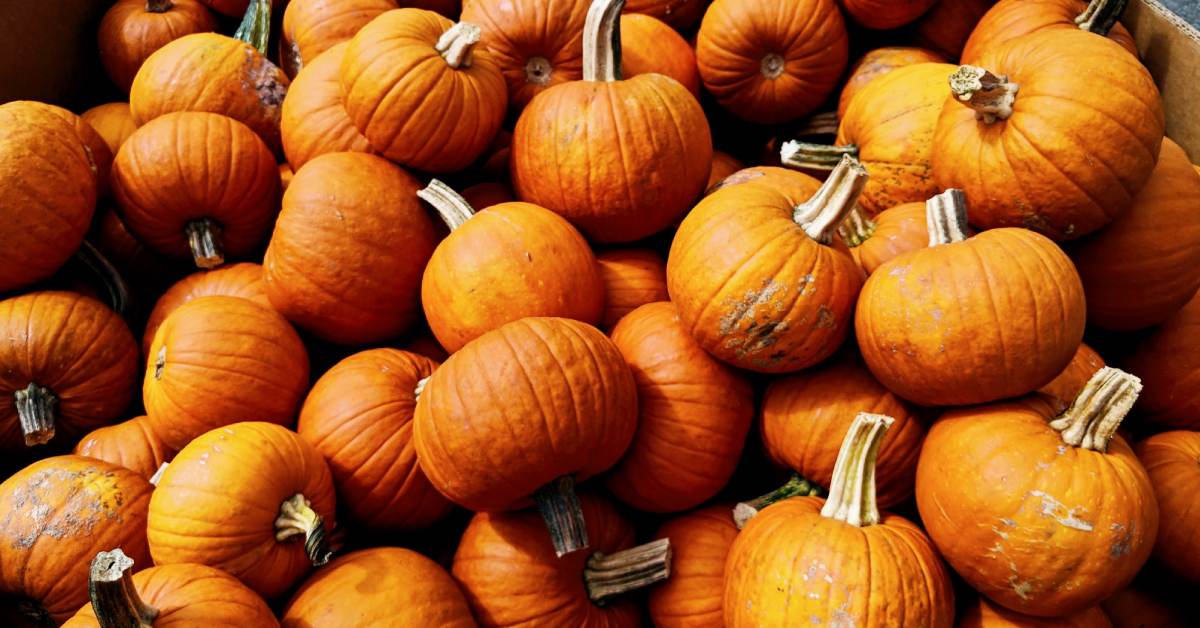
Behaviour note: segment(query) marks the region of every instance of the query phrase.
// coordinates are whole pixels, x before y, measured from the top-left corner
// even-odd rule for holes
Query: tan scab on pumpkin
[[[101,499],[103,492],[93,489],[94,482],[112,481],[112,473],[91,477],[94,473],[57,469],[47,469],[33,475],[25,484],[14,491],[2,528],[15,533],[10,540],[14,549],[30,549],[42,535],[57,539],[90,535],[101,518],[120,520],[119,506],[123,503],[123,497],[118,494],[115,507]],[[43,498],[46,493],[64,485],[74,485],[79,487],[64,500],[63,508],[57,511]]]
[[[762,281],[761,289],[755,290],[747,290],[741,299],[725,299],[722,304],[730,310],[720,319],[719,331],[722,336],[737,332],[743,321],[749,322],[744,332],[751,333],[759,324],[756,320],[761,307],[769,306],[776,311],[780,309],[778,304],[772,304],[773,298],[782,291],[785,287],[770,277]]]
[[[242,83],[243,89],[253,89],[264,106],[268,108],[280,108],[287,92],[287,86],[278,81],[278,68],[269,61],[265,60],[251,47],[247,46],[245,50],[246,61],[244,79]]]

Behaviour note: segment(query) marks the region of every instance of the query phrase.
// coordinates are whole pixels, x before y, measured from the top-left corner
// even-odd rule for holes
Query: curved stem
[[[563,476],[537,490],[532,497],[548,529],[557,556],[561,557],[566,554],[587,548],[589,541],[585,522],[580,502],[574,491],[574,478],[570,476]]]
[[[164,13],[173,8],[174,4],[171,0],[146,0],[145,11],[151,13]]]
[[[435,209],[446,225],[452,231],[460,227],[475,214],[475,211],[467,200],[446,184],[433,178],[427,186],[417,192],[418,197],[425,201]]]
[[[583,80],[597,82],[609,82],[622,80],[621,58],[620,16],[625,0],[592,0],[586,16],[583,34]]]
[[[284,541],[291,538],[303,535],[306,553],[313,566],[321,566],[328,562],[332,554],[326,538],[326,532],[322,517],[313,510],[308,499],[298,493],[282,503],[279,516],[275,521],[275,536],[277,541]]]
[[[185,231],[196,267],[207,269],[214,268],[224,263],[222,236],[222,230],[220,224],[211,218],[203,218],[188,222],[185,227]]]
[[[1138,377],[1112,367],[1104,367],[1093,375],[1080,393],[1065,412],[1050,422],[1050,426],[1061,433],[1063,441],[1069,445],[1100,452],[1106,452],[1109,443],[1142,390],[1142,384]]]
[[[802,496],[820,496],[825,495],[823,489],[817,485],[810,482],[798,474],[793,473],[789,480],[781,487],[754,499],[736,504],[733,510],[733,517],[736,527],[740,530],[755,516],[763,509],[779,501],[793,497]]]
[[[838,234],[846,245],[851,248],[859,246],[873,235],[877,226],[875,222],[864,215],[859,207],[855,206],[846,216],[838,227]]]
[[[465,68],[471,66],[471,56],[474,46],[481,40],[481,27],[468,22],[458,22],[444,32],[435,44],[435,48],[451,68]]]
[[[815,114],[803,120],[800,126],[793,132],[797,136],[836,135],[838,130],[839,124],[838,116],[836,111],[831,111]]]
[[[1012,115],[1014,102],[1019,89],[1019,84],[1009,82],[1007,76],[993,74],[984,68],[968,65],[962,65],[949,77],[950,89],[957,99],[976,111],[976,118],[988,124],[992,123],[999,119],[1006,119]]]
[[[826,180],[811,198],[797,206],[793,212],[793,220],[800,225],[807,235],[819,243],[826,244],[832,241],[832,236],[844,218],[854,207],[868,179],[867,170],[851,155],[842,155],[840,163],[835,167]]]
[[[47,388],[32,382],[25,389],[14,392],[14,400],[26,447],[48,443],[55,435],[56,406],[59,399]]]
[[[109,304],[117,314],[123,315],[128,307],[129,293],[127,284],[117,268],[93,245],[86,238],[76,252],[74,257],[100,279],[109,297]]]
[[[964,192],[958,189],[949,189],[928,199],[926,203],[926,221],[930,247],[958,242],[967,239],[967,213],[966,198]]]
[[[584,569],[585,586],[590,599],[598,605],[603,606],[610,598],[651,585],[666,579],[670,576],[672,553],[669,539],[665,538],[607,555],[598,551],[589,558]]]
[[[795,141],[787,141],[781,146],[780,155],[783,165],[795,168],[803,168],[813,170],[832,170],[841,162],[842,156],[858,157],[858,149],[856,145],[835,146]]]
[[[266,56],[270,32],[272,9],[271,0],[250,0],[242,20],[234,34],[234,38],[249,44],[258,50],[261,55]]]
[[[842,443],[832,476],[829,496],[821,511],[822,516],[860,527],[878,524],[880,517],[876,497],[875,470],[878,453],[884,437],[894,420],[890,416],[862,412],[857,415]]]
[[[1107,36],[1112,28],[1118,22],[1128,3],[1128,0],[1090,0],[1084,11],[1074,20],[1080,29],[1103,36]]]
[[[150,628],[159,613],[158,609],[145,603],[137,593],[132,577],[133,560],[124,554],[121,549],[117,548],[110,551],[100,551],[91,563],[89,577],[89,593],[92,607],[99,625],[103,628]]]

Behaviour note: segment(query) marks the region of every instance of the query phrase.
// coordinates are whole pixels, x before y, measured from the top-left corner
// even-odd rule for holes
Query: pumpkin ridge
[[[1036,157],[1053,168],[1062,180],[1084,196],[1094,208],[1104,215],[1108,215],[1107,205],[1097,200],[1092,191],[1074,180],[1055,163],[1042,152],[1042,146],[1033,142],[1025,132],[1016,125],[1009,119],[1008,127],[1013,129],[1014,140],[1020,140],[1029,150],[1025,153],[1025,157]],[[1059,134],[1064,139],[1068,139],[1079,148],[1073,135]],[[1034,214],[1033,217],[1039,220],[1045,220],[1041,214]],[[1001,142],[1001,145],[1006,146],[1006,142]],[[1007,149],[1005,155],[1007,162]],[[1104,168],[1109,168],[1105,163]]]
[[[598,382],[600,390],[608,390],[615,387],[615,383],[609,379],[605,369],[601,368],[599,359],[591,343],[587,342],[580,330],[573,326],[568,326],[564,328],[570,330],[570,334],[574,337],[583,348],[587,355],[593,370],[599,374]],[[622,449],[622,451],[627,450],[632,441],[633,435],[632,431],[630,438]],[[594,470],[589,469],[584,471],[589,477],[595,474]],[[607,401],[603,399],[596,399],[606,406],[607,406]],[[611,461],[615,464],[619,460],[619,456],[617,460]],[[572,398],[574,399],[573,389],[572,391]],[[576,421],[578,421],[578,415],[576,415]]]
[[[1045,257],[1044,249],[1033,246],[1027,236],[1016,240],[1028,251],[1032,251],[1042,269],[1049,275],[1056,270]],[[1069,300],[1067,296],[1063,291],[1063,286],[1058,282],[1052,282],[1058,299],[1059,325],[1055,328],[1061,330],[1067,328],[1068,314],[1065,307]],[[1034,315],[1035,325],[1037,320],[1036,316],[1039,310],[1035,301]],[[1031,286],[1028,279],[1028,275],[1023,273],[1027,284]],[[1030,290],[1029,294],[1037,295],[1036,291]],[[1037,349],[1041,349],[1040,345]]]

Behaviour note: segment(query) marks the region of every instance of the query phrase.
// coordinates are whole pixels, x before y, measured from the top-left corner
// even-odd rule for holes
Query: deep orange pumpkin
[[[1154,557],[1175,574],[1189,582],[1200,582],[1200,541],[1193,532],[1200,523],[1200,512],[1196,511],[1194,496],[1200,485],[1200,433],[1189,431],[1171,431],[1154,435],[1138,444],[1136,450],[1155,492],[1160,513],[1157,538],[1154,549]]]
[[[124,92],[129,92],[137,71],[149,56],[164,45],[184,35],[215,31],[218,26],[214,17],[199,0],[118,0],[105,14],[100,23],[98,36],[100,59],[109,78]]]
[[[970,34],[984,14],[995,4],[995,0],[938,0],[933,7],[914,23],[911,29],[911,36],[914,43],[920,46],[937,52],[947,61],[958,61]]]
[[[1100,606],[1093,606],[1067,616],[1051,618],[1039,618],[1021,614],[992,603],[983,597],[979,597],[963,611],[956,624],[956,628],[1112,628],[1112,624]]]
[[[1038,389],[1039,393],[1046,395],[1068,406],[1079,394],[1095,372],[1104,367],[1105,363],[1099,354],[1085,344],[1081,343],[1071,361],[1065,369],[1050,382]]]
[[[878,30],[894,29],[914,21],[927,11],[935,4],[938,0],[841,0],[841,4],[853,21],[869,29]]]
[[[398,6],[396,0],[290,0],[287,4],[283,16],[279,45],[280,62],[282,67],[289,77],[295,78],[298,73],[325,51],[351,38],[364,26],[377,16]]]
[[[99,428],[83,436],[72,452],[77,455],[104,461],[133,471],[149,481],[158,470],[174,453],[151,428],[145,416],[139,416],[113,425]]]
[[[743,169],[745,165],[729,154],[719,150],[714,150],[712,165],[709,178],[706,186],[706,190],[710,189],[719,182],[738,171]]]
[[[311,60],[296,77],[283,102],[280,122],[283,151],[292,167],[297,170],[314,157],[327,153],[348,151],[370,153],[374,152],[369,143],[346,113],[342,98],[339,71],[348,44],[338,44]]]
[[[962,53],[963,63],[972,63],[983,56],[990,49],[1027,34],[1049,30],[1067,30],[1091,32],[1106,36],[1136,56],[1137,50],[1132,35],[1117,21],[1127,2],[1120,0],[1001,0],[983,15],[966,41]],[[1081,24],[1076,20],[1091,17]]]
[[[649,15],[637,13],[626,13],[621,16],[622,73],[627,77],[648,73],[657,73],[674,79],[685,87],[695,97],[699,98],[700,81],[693,49],[681,35],[663,21]]]
[[[706,0],[628,0],[624,9],[626,13],[646,14],[661,20],[679,30],[685,30],[694,25],[704,13],[708,3]]]
[[[1179,311],[1139,342],[1123,366],[1142,378],[1145,388],[1138,407],[1139,414],[1161,424],[1182,429],[1200,430],[1200,292]]]
[[[92,127],[108,146],[110,154],[115,157],[120,147],[137,128],[137,124],[133,119],[128,103],[122,102],[113,102],[95,106],[83,112],[80,117]]]
[[[109,191],[109,180],[114,156],[106,141],[86,120],[70,111],[61,107],[38,102],[27,102],[31,106],[38,107],[55,114],[71,124],[75,130],[78,138],[83,144],[93,165],[93,175],[96,179],[98,196],[107,196]]]
[[[729,550],[738,532],[731,516],[731,507],[725,504],[717,504],[669,520],[658,529],[655,538],[670,538],[672,550],[671,576],[667,581],[651,589],[648,603],[650,616],[656,628],[723,628],[722,600],[724,589],[724,569]]]
[[[270,306],[263,281],[263,270],[261,265],[247,262],[229,265],[213,270],[194,273],[176,282],[161,295],[151,311],[147,320],[141,344],[143,355],[149,355],[151,346],[158,328],[167,317],[181,306],[197,298],[209,296],[225,296],[245,298],[265,306]]]
[[[873,217],[868,217],[857,211],[852,211],[838,228],[838,235],[848,247],[853,258],[868,275],[884,263],[900,255],[930,245],[925,202],[915,202],[902,204],[884,210]]]
[[[902,67],[919,63],[944,63],[945,59],[940,55],[927,49],[912,47],[883,47],[868,51],[854,63],[849,72],[849,76],[842,88],[838,101],[837,113],[839,118],[843,118],[851,99],[873,80]]]
[[[650,249],[615,249],[598,253],[596,257],[605,294],[604,307],[601,323],[602,329],[611,329],[627,314],[645,304],[669,300],[666,283],[665,263],[658,253]]]
[[[753,183],[766,186],[783,194],[799,198],[809,198],[821,188],[821,181],[807,174],[791,169],[775,166],[755,166],[741,169],[728,175],[710,186],[706,193],[708,195],[725,188],[748,183]]]

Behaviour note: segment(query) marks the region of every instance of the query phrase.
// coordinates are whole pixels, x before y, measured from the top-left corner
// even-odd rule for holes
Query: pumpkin
[[[281,595],[315,566],[325,565],[331,555],[326,535],[335,529],[333,485],[328,467],[319,452],[293,432],[273,423],[242,421],[201,434],[180,450],[163,472],[151,498],[147,526],[149,548],[156,565],[195,563],[218,568],[232,575],[267,599]]]
[[[318,451],[328,463],[338,495],[352,520],[374,529],[399,530],[425,528],[449,512],[450,503],[435,490],[418,464],[412,442],[413,420],[418,382],[432,374],[438,363],[417,354],[391,349],[382,348],[364,351],[343,359],[318,379],[302,406],[297,426],[297,433]]]
[[[704,12],[708,3],[704,0],[630,0],[626,3],[625,12],[652,16],[667,23],[676,29],[685,30],[694,25]]]
[[[972,202],[972,224],[983,229],[1022,225],[1059,240],[1078,238],[1102,227],[1131,206],[1134,197],[1148,179],[1158,156],[1163,133],[1163,110],[1153,79],[1136,58],[1104,38],[1069,30],[1051,30],[1031,34],[988,49],[973,66],[962,66],[950,77],[951,95],[941,113],[933,139],[932,170],[938,187],[963,189]]]
[[[683,220],[673,240],[667,264],[668,291],[679,312],[683,325],[706,351],[736,367],[767,373],[789,372],[814,365],[834,353],[848,334],[853,306],[864,276],[849,254],[832,246],[836,227],[853,206],[868,176],[863,166],[847,155],[813,195],[798,195],[808,178],[792,189],[769,184],[770,177],[723,188],[706,196]]]
[[[634,548],[634,528],[609,502],[593,495],[579,496],[593,550],[556,557],[537,512],[477,513],[466,528],[453,559],[452,574],[462,587],[476,620],[483,626],[604,626],[618,628],[640,626],[641,608],[620,595],[665,579],[670,571],[670,542],[666,539]]]
[[[99,207],[88,240],[130,280],[138,284],[157,284],[169,282],[175,278],[177,269],[167,260],[145,246],[131,234],[115,209],[107,205]]]
[[[920,63],[945,63],[944,57],[930,50],[914,47],[883,47],[868,51],[851,66],[848,77],[840,93],[837,109],[837,116],[843,119],[851,99],[872,81],[902,67]]]
[[[727,176],[715,183],[707,190],[706,196],[727,187],[751,183],[769,187],[783,194],[803,198],[808,198],[821,188],[821,181],[807,174],[798,171],[776,166],[755,166],[741,169]]]
[[[1138,343],[1126,361],[1124,366],[1142,379],[1145,389],[1140,398],[1139,413],[1156,423],[1182,429],[1200,430],[1200,350],[1200,296],[1199,292],[1179,311]]]
[[[638,430],[628,451],[606,480],[609,488],[618,499],[639,510],[654,512],[674,512],[690,509],[714,496],[729,481],[737,464],[754,414],[754,393],[748,381],[737,372],[708,355],[688,334],[671,302],[659,302],[640,306],[622,319],[612,331],[611,338],[628,363],[636,381],[639,410]]]
[[[733,542],[726,565],[723,607],[725,624],[731,628],[834,623],[885,625],[952,626],[954,612],[953,591],[949,577],[928,538],[917,526],[898,515],[879,511],[874,492],[875,459],[892,419],[886,416],[860,413],[843,439],[828,500],[815,497],[795,497],[776,503],[750,520]]]
[[[653,72],[622,80],[619,13],[624,0],[594,0],[589,9],[583,36],[583,79],[554,86],[530,103],[521,114],[514,131],[511,157],[512,181],[519,198],[560,213],[591,239],[603,242],[624,242],[640,239],[666,228],[688,209],[702,192],[711,168],[711,138],[707,121],[696,99],[678,82]],[[628,133],[636,133],[636,141],[629,139]]]
[[[672,551],[670,578],[649,591],[648,610],[654,625],[659,628],[723,628],[722,607],[725,561],[738,532],[733,522],[728,505],[718,504],[685,514],[664,523],[655,534],[655,538],[670,539]]]
[[[956,624],[957,628],[1051,628],[1055,627],[1072,628],[1111,628],[1112,624],[1100,606],[1093,606],[1067,616],[1044,619],[1021,614],[989,602],[986,598],[980,597],[975,602],[968,605]]]
[[[472,207],[485,207],[516,201],[515,195],[508,183],[498,182],[484,182],[464,188],[461,193],[462,198]]]
[[[638,13],[626,13],[621,16],[621,62],[623,76],[630,77],[646,73],[658,73],[674,79],[685,87],[694,97],[699,98],[700,80],[692,47],[681,35],[664,22],[651,16]]]
[[[631,248],[607,250],[596,255],[601,279],[604,285],[604,312],[601,318],[601,328],[610,330],[626,315],[640,306],[669,299],[666,284],[665,263],[660,255],[651,249]]]
[[[842,0],[841,4],[854,22],[869,29],[878,30],[893,29],[911,23],[936,4],[937,0]]]
[[[73,450],[74,455],[101,460],[133,471],[149,481],[173,453],[152,430],[145,416],[140,416],[113,425],[99,428],[83,436]]]
[[[168,447],[179,449],[204,432],[241,420],[259,420],[291,425],[308,385],[308,360],[304,346],[294,329],[275,310],[243,298],[227,296],[211,296],[196,299],[178,307],[160,325],[150,349],[143,388],[143,399],[150,425]]]
[[[722,151],[714,150],[713,155],[713,159],[708,182],[706,186],[706,191],[718,183],[727,177],[744,168],[743,164],[731,155]]]
[[[142,339],[142,354],[148,356],[157,330],[168,316],[184,304],[201,297],[212,296],[225,296],[245,298],[263,305],[270,305],[263,281],[263,268],[259,264],[249,263],[239,263],[225,266],[214,270],[197,272],[181,279],[165,291],[158,299],[149,315]]]
[[[287,3],[283,16],[279,45],[279,54],[282,67],[289,77],[295,78],[300,71],[327,50],[350,39],[365,25],[382,13],[397,8],[396,0],[292,0]]]
[[[1104,601],[1101,606],[1115,628],[1183,628],[1188,625],[1180,616],[1176,609],[1149,595],[1130,587],[1118,591]]]
[[[868,276],[882,264],[902,254],[929,246],[929,235],[926,223],[926,210],[924,201],[901,204],[882,211],[873,217],[865,216],[859,209],[851,210],[838,229],[838,235],[849,248],[850,254]]]
[[[336,559],[309,578],[294,595],[283,612],[282,625],[289,628],[306,628],[312,626],[368,626],[372,625],[474,627],[475,623],[459,586],[441,566],[414,551],[397,547],[376,547],[351,553]]]
[[[1170,431],[1154,435],[1137,444],[1136,450],[1155,492],[1160,513],[1157,538],[1154,548],[1154,557],[1173,573],[1189,582],[1200,582],[1200,539],[1195,538],[1194,531],[1200,514],[1196,510],[1191,496],[1200,485],[1200,469],[1196,463],[1200,458],[1200,433],[1189,431]]]
[[[1107,366],[1096,373],[1069,407],[1035,396],[1002,403],[951,410],[931,426],[919,456],[916,484],[917,504],[925,527],[943,557],[968,584],[992,601],[1011,610],[1040,617],[1058,617],[1086,610],[1129,583],[1150,555],[1160,518],[1153,489],[1145,470],[1116,430],[1136,398],[1140,385],[1137,378]]]
[[[353,37],[345,51],[340,71],[344,107],[351,120],[376,150],[387,158],[413,168],[433,172],[449,172],[463,169],[483,153],[499,128],[504,117],[507,101],[503,76],[487,53],[474,49],[480,38],[480,27],[465,21],[457,24],[433,12],[416,9],[397,9],[380,14]]]
[[[1079,394],[1086,384],[1097,371],[1104,367],[1105,363],[1099,354],[1087,345],[1081,343],[1071,361],[1065,369],[1050,382],[1038,389],[1039,393],[1047,395],[1065,405],[1069,405]]]
[[[958,405],[981,403],[1028,393],[1053,380],[1068,364],[1081,342],[1085,320],[1085,306],[1082,286],[1070,260],[1050,239],[1025,229],[1001,228],[966,238],[966,205],[961,190],[950,190],[928,200],[927,211],[931,247],[911,251],[879,266],[866,281],[858,300],[855,321],[856,338],[867,365],[878,380],[897,395],[921,405]],[[987,289],[961,290],[961,286],[983,286]]]
[[[138,362],[136,345],[125,323],[117,314],[95,299],[73,292],[43,291],[30,293],[0,301],[0,406],[0,450],[11,450],[49,442],[58,434],[64,441],[110,422],[126,409],[136,386]]]
[[[444,184],[436,180],[418,194],[436,209],[452,233],[437,246],[425,269],[421,285],[421,300],[430,329],[447,351],[453,353],[472,340],[507,323],[530,316],[557,316],[598,324],[604,309],[605,288],[594,256],[586,241],[572,225],[555,213],[534,204],[515,202],[492,206],[477,213],[464,199]]]
[[[17,101],[0,105],[0,128],[7,129],[0,141],[0,207],[4,208],[0,222],[0,292],[8,292],[49,277],[71,257],[82,241],[91,221],[97,197],[96,165],[71,123],[36,103]]]
[[[272,306],[292,322],[322,338],[336,343],[355,345],[383,340],[403,333],[419,316],[420,275],[437,242],[433,225],[416,197],[418,182],[404,170],[377,156],[351,152],[320,155],[296,172],[283,199],[283,205],[264,258],[263,281]]]
[[[210,268],[221,265],[226,258],[247,254],[262,243],[275,217],[280,183],[276,162],[269,149],[250,128],[234,119],[212,113],[180,112],[164,115],[141,126],[122,146],[114,163],[112,179],[114,195],[120,207],[123,221],[138,239],[163,255],[179,258],[191,257],[198,268]]]
[[[338,44],[311,60],[296,77],[283,101],[280,121],[283,151],[292,167],[297,170],[314,157],[322,154],[347,151],[369,153],[374,152],[370,144],[350,119],[343,105],[339,75],[340,67],[348,44]]]
[[[973,63],[992,48],[1027,34],[1049,30],[1080,30],[1105,36],[1123,47],[1136,57],[1137,51],[1132,35],[1118,21],[1127,3],[1123,0],[1001,0],[983,15],[966,41],[962,54],[963,63]]]
[[[115,102],[98,105],[87,110],[80,114],[80,118],[91,126],[106,144],[111,155],[115,156],[122,144],[137,129],[137,125],[133,118],[128,103],[122,102]]]
[[[76,456],[57,456],[38,461],[10,476],[0,486],[0,502],[4,515],[0,522],[0,593],[22,597],[30,602],[24,609],[38,625],[57,624],[69,618],[88,601],[88,565],[93,556],[103,548],[121,546],[142,566],[150,566],[146,537],[147,507],[153,488],[145,479],[134,472],[102,461]]]
[[[267,628],[280,625],[263,599],[236,579],[223,571],[199,564],[175,564],[152,567],[133,574],[134,561],[118,548],[111,551],[100,551],[91,563],[89,577],[91,603],[83,607],[65,624],[64,628],[97,628],[102,626],[245,625]]]
[[[724,108],[741,118],[761,124],[779,123],[800,118],[814,111],[836,88],[848,61],[848,37],[843,19],[834,0],[714,0],[705,13],[696,39],[696,56],[699,73],[704,86]]]
[[[109,189],[109,180],[113,159],[113,154],[104,138],[86,121],[79,116],[64,108],[37,102],[28,102],[30,106],[38,107],[55,114],[70,123],[74,128],[78,138],[83,144],[93,165],[93,176],[97,179],[97,196],[107,196]]]
[[[477,338],[452,355],[429,378],[417,400],[414,441],[420,465],[436,488],[452,501],[475,511],[500,511],[522,506],[531,495],[549,525],[556,552],[560,555],[589,546],[572,486],[615,465],[630,444],[637,426],[636,383],[618,348],[594,327],[564,318],[525,318],[506,324]]]
[[[1164,138],[1158,161],[1147,183],[1135,197],[1131,208],[1117,217],[1108,228],[1074,243],[1069,251],[1082,280],[1087,299],[1088,322],[1104,329],[1119,330],[1138,329],[1162,323],[1187,303],[1200,287],[1200,214],[1195,210],[1200,204],[1200,178],[1183,150],[1170,139]]]
[[[100,23],[98,36],[100,59],[108,76],[119,89],[128,93],[138,70],[149,56],[164,45],[184,35],[215,31],[217,27],[216,21],[202,3],[196,0],[118,0],[105,14]]]
[[[960,57],[967,39],[983,15],[995,4],[995,0],[940,0],[911,26],[911,35],[913,43],[936,52],[946,60],[957,61]]]

